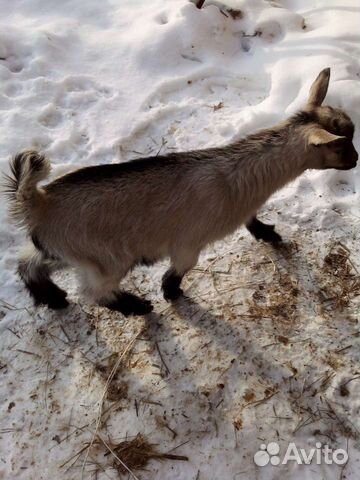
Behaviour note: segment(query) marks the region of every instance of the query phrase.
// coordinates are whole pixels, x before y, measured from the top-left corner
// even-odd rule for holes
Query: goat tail
[[[44,155],[32,150],[28,150],[18,153],[10,162],[10,175],[5,175],[5,183],[4,181],[5,192],[9,195],[10,213],[11,218],[17,223],[23,226],[31,226],[34,210],[41,207],[43,199],[43,193],[36,185],[43,180],[49,175],[51,167],[49,160]]]

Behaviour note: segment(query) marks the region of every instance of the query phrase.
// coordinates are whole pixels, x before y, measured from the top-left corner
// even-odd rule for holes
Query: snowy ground
[[[130,289],[143,293],[154,302],[154,313],[145,319],[124,317],[86,304],[78,296],[72,271],[58,276],[57,281],[68,290],[72,305],[64,313],[53,313],[44,308],[35,309],[15,274],[17,252],[25,238],[7,221],[4,197],[0,206],[1,330],[0,374],[1,378],[0,477],[8,479],[41,479],[120,478],[115,466],[118,444],[141,433],[163,453],[186,456],[190,460],[151,460],[143,471],[135,469],[121,478],[174,480],[311,479],[360,478],[360,374],[359,283],[360,254],[359,169],[346,172],[310,172],[275,196],[264,208],[261,217],[275,224],[287,243],[280,251],[254,241],[244,229],[207,250],[185,281],[187,297],[171,308],[160,296],[160,278],[167,265],[137,269],[126,281]],[[247,133],[274,123],[303,105],[310,83],[323,67],[331,67],[332,75],[327,103],[344,108],[360,129],[360,8],[357,0],[233,0],[233,15],[212,5],[199,10],[186,0],[117,0],[97,1],[20,0],[2,3],[0,38],[1,171],[7,171],[9,156],[31,145],[46,152],[54,163],[54,176],[84,165],[121,161],[156,153],[226,144]],[[290,441],[307,450],[318,442],[349,451],[346,465],[302,465],[256,466],[252,458],[263,443],[278,442],[283,452]],[[355,133],[355,147],[360,148],[359,134]],[[114,366],[118,368],[112,380],[109,375]]]

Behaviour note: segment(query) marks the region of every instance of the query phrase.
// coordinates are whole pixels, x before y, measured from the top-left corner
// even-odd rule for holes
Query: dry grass
[[[127,399],[128,397],[128,384],[125,382],[118,382],[120,383],[111,382],[108,388],[107,393],[107,397],[106,395],[107,400],[115,402],[120,400],[123,399]]]
[[[249,313],[257,319],[269,318],[282,323],[293,323],[297,317],[297,307],[299,290],[296,282],[286,271],[279,276],[274,274],[273,281],[263,285],[259,285],[253,294],[249,304]]]
[[[107,390],[106,399],[112,401],[117,401],[121,399],[126,399],[128,395],[128,387],[127,383],[118,379],[119,370],[116,370],[110,382]],[[103,361],[96,362],[94,366],[96,370],[104,380],[106,382],[110,375],[116,363],[118,355],[114,353],[107,358]]]
[[[351,301],[356,297],[360,295],[360,277],[350,258],[350,251],[343,245],[337,242],[331,245],[328,253],[325,257],[321,271],[321,287],[322,301],[327,303],[329,308],[342,310],[350,305]]]
[[[293,324],[301,314],[298,310],[305,300],[309,298],[309,292],[301,288],[296,278],[299,272],[296,272],[296,261],[297,248],[291,245],[284,249],[277,250],[269,257],[269,261],[255,265],[255,269],[261,267],[267,278],[270,274],[272,279],[258,284],[249,303],[249,314],[256,319],[263,319],[268,318],[285,326]],[[320,296],[322,306],[321,310],[324,315],[334,311],[341,311],[350,306],[353,300],[360,295],[360,277],[351,259],[351,253],[342,243],[336,242],[331,244],[317,273],[315,268],[311,270],[317,281],[315,289],[317,302]],[[271,258],[275,253],[275,259]]]
[[[111,447],[112,451],[115,452],[117,457],[122,460],[123,465],[114,457],[113,466],[120,474],[126,474],[127,470],[123,466],[124,463],[129,469],[136,471],[139,470],[144,470],[150,460],[154,459],[159,460],[178,460],[187,461],[189,457],[165,453],[161,453],[157,451],[154,444],[149,443],[145,436],[139,433],[137,436],[130,440],[126,440],[116,444],[112,444]],[[106,455],[111,454],[108,451]]]

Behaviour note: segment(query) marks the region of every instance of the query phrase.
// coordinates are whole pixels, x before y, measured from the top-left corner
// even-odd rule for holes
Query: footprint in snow
[[[144,103],[141,119],[128,137],[121,142],[121,151],[123,160],[143,156],[147,156],[174,151],[187,150],[218,145],[228,142],[235,133],[234,119],[238,118],[242,110],[258,104],[264,100],[268,95],[270,84],[267,77],[258,77],[245,76],[238,78],[223,74],[215,75],[203,71],[203,75],[167,81],[157,86]]]

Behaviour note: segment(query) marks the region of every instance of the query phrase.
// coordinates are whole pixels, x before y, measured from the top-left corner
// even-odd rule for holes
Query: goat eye
[[[339,124],[338,120],[334,119],[336,120],[333,120],[332,125],[333,130],[336,132],[340,131],[339,130]]]

